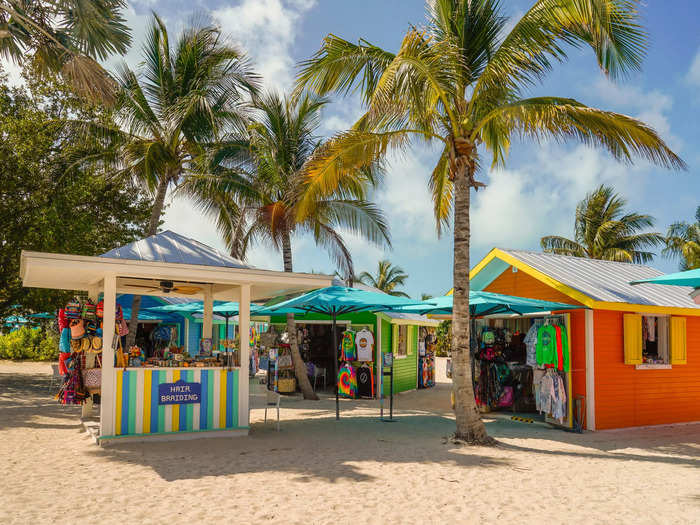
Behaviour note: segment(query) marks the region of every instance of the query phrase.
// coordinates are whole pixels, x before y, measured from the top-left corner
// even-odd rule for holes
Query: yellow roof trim
[[[604,310],[620,311],[642,313],[665,315],[673,315],[700,316],[700,308],[696,309],[692,308],[676,307],[649,305],[645,305],[626,303],[595,301],[591,307],[595,309]]]
[[[532,276],[547,285],[589,307],[593,307],[595,300],[581,292],[564,284],[549,276],[533,268],[514,257],[496,248],[489,253],[485,259],[474,268],[470,274],[470,280],[494,258],[498,258],[523,272]]]

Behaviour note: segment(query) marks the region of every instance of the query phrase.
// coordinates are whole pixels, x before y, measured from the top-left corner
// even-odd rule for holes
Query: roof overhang
[[[202,290],[207,289],[215,300],[238,300],[238,290],[241,285],[251,285],[251,300],[263,300],[278,295],[303,292],[328,286],[332,283],[332,276],[243,268],[232,268],[97,257],[25,251],[21,251],[20,276],[25,287],[86,291],[101,286],[106,276],[117,276],[117,292],[150,295],[174,296],[192,298],[204,298],[205,292],[192,294],[164,293],[152,289],[161,280],[170,280],[176,283],[197,284]]]
[[[527,274],[585,306],[593,309],[631,312],[662,315],[669,314],[696,316],[700,316],[700,308],[692,308],[616,302],[598,301],[578,290],[567,285],[532,267],[498,248],[493,248],[470,272],[470,289],[482,291],[507,269],[512,267]]]

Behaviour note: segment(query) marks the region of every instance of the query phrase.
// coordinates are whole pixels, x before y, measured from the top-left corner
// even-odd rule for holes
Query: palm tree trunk
[[[474,444],[490,444],[494,441],[488,436],[475,401],[471,372],[470,349],[469,277],[470,265],[470,178],[467,166],[456,170],[454,188],[455,195],[454,212],[454,267],[453,284],[454,290],[452,324],[452,341],[453,389],[455,402],[456,430],[455,438]]]
[[[156,196],[153,206],[151,215],[146,233],[146,236],[151,236],[156,234],[157,230],[163,210],[168,187],[171,179],[169,176],[165,176],[160,181],[157,189]],[[129,324],[129,331],[126,342],[126,349],[130,348],[135,342],[138,325],[138,316],[141,304],[142,295],[134,295],[132,300],[131,313]]]
[[[294,366],[295,375],[304,399],[318,400],[318,396],[315,394],[308,378],[306,366],[301,356],[298,345],[296,327],[294,321],[294,314],[287,314],[287,328]],[[289,233],[285,233],[282,238],[282,246],[284,269],[285,272],[293,272],[291,241]]]

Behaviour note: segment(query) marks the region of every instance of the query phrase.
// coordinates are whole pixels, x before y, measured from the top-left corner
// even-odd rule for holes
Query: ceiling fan
[[[126,284],[123,286],[145,289],[155,291],[159,291],[166,294],[173,292],[188,295],[196,294],[202,290],[200,287],[183,284],[177,284],[172,281],[166,280],[161,280],[156,287],[156,285],[150,286],[146,284],[142,285],[138,284]]]

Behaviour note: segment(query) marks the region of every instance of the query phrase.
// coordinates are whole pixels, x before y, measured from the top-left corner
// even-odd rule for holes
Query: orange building
[[[471,289],[580,305],[581,309],[569,311],[569,331],[571,358],[570,398],[583,400],[585,404],[585,429],[594,430],[700,421],[700,307],[690,297],[691,290],[682,287],[645,284],[632,286],[629,282],[659,276],[662,272],[647,266],[523,251],[493,249],[470,273]]]

